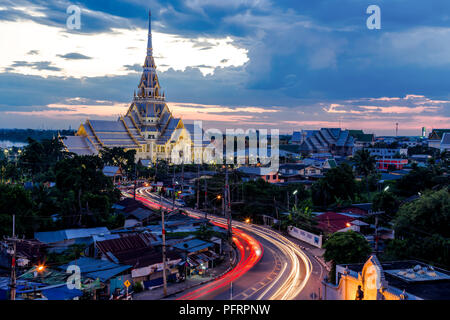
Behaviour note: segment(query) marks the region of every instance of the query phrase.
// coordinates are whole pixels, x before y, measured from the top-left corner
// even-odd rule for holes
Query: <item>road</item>
[[[239,252],[239,262],[234,269],[221,278],[202,286],[175,296],[176,299],[187,300],[193,299],[210,300],[291,300],[300,299],[304,300],[311,299],[319,294],[320,283],[325,271],[322,266],[309,252],[301,250],[298,243],[269,228],[237,221],[233,221],[233,240]],[[149,192],[147,188],[139,188],[137,198],[153,208],[160,208],[160,198]],[[227,222],[225,218],[208,215],[210,221],[226,229]],[[191,216],[204,218],[204,213],[188,208],[181,208]],[[167,210],[172,210],[172,203],[162,198],[161,206]]]

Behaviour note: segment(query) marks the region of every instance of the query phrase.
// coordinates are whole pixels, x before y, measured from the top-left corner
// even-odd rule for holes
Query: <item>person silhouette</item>
[[[364,298],[364,293],[362,289],[361,290],[361,285],[358,285],[358,287],[356,295],[356,300],[363,300]]]

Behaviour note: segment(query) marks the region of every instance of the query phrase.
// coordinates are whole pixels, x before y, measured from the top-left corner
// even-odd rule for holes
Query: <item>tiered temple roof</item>
[[[342,130],[338,128],[322,128],[322,129],[313,131],[309,134],[301,145],[301,152],[318,153],[330,153],[339,155],[343,155],[350,154],[354,146],[355,139],[350,135],[348,130]]]
[[[180,134],[175,132],[179,129],[185,128],[183,122],[179,119],[173,117],[165,101],[165,95],[162,91],[156,71],[156,66],[153,55],[151,24],[151,12],[149,15],[149,24],[147,52],[137,92],[135,92],[132,102],[126,114],[115,121],[95,120],[88,120],[80,126],[77,136],[62,140],[68,151],[76,153],[80,155],[91,154],[96,154],[103,148],[122,147],[126,149],[135,149],[142,152],[145,148],[145,145],[156,143],[156,145],[163,146],[170,142],[176,141]]]

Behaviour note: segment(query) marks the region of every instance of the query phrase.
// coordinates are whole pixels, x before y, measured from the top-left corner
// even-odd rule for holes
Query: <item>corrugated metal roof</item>
[[[97,228],[71,229],[61,230],[57,231],[41,232],[35,232],[34,238],[42,242],[47,243],[53,243],[73,239],[90,237],[94,235],[106,234],[110,234],[110,231],[105,227],[99,227]]]
[[[82,257],[82,258],[72,261],[65,265],[58,267],[62,270],[66,270],[69,265],[76,265],[80,267],[81,272],[84,277],[90,278],[94,280],[98,278],[100,281],[104,282],[121,273],[133,267],[129,265],[122,265],[118,264],[105,260],[95,259],[86,257]]]

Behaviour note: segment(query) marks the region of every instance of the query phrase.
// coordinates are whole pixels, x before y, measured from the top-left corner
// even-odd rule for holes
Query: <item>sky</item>
[[[422,128],[450,128],[450,1],[446,0],[225,0],[100,0],[78,1],[54,0],[0,0],[0,128],[14,128],[75,129],[87,119],[115,119],[127,110],[139,81],[146,53],[149,8],[152,12],[153,47],[160,82],[172,113],[187,123],[202,119],[207,128],[279,129],[281,133],[325,127],[340,127],[344,129],[359,129],[379,135],[394,135],[397,122],[400,135],[420,135]],[[368,29],[366,21],[372,15],[366,9],[372,4],[380,7],[380,29]],[[67,10],[73,4],[80,9],[80,30],[68,28],[67,21],[73,12]]]

